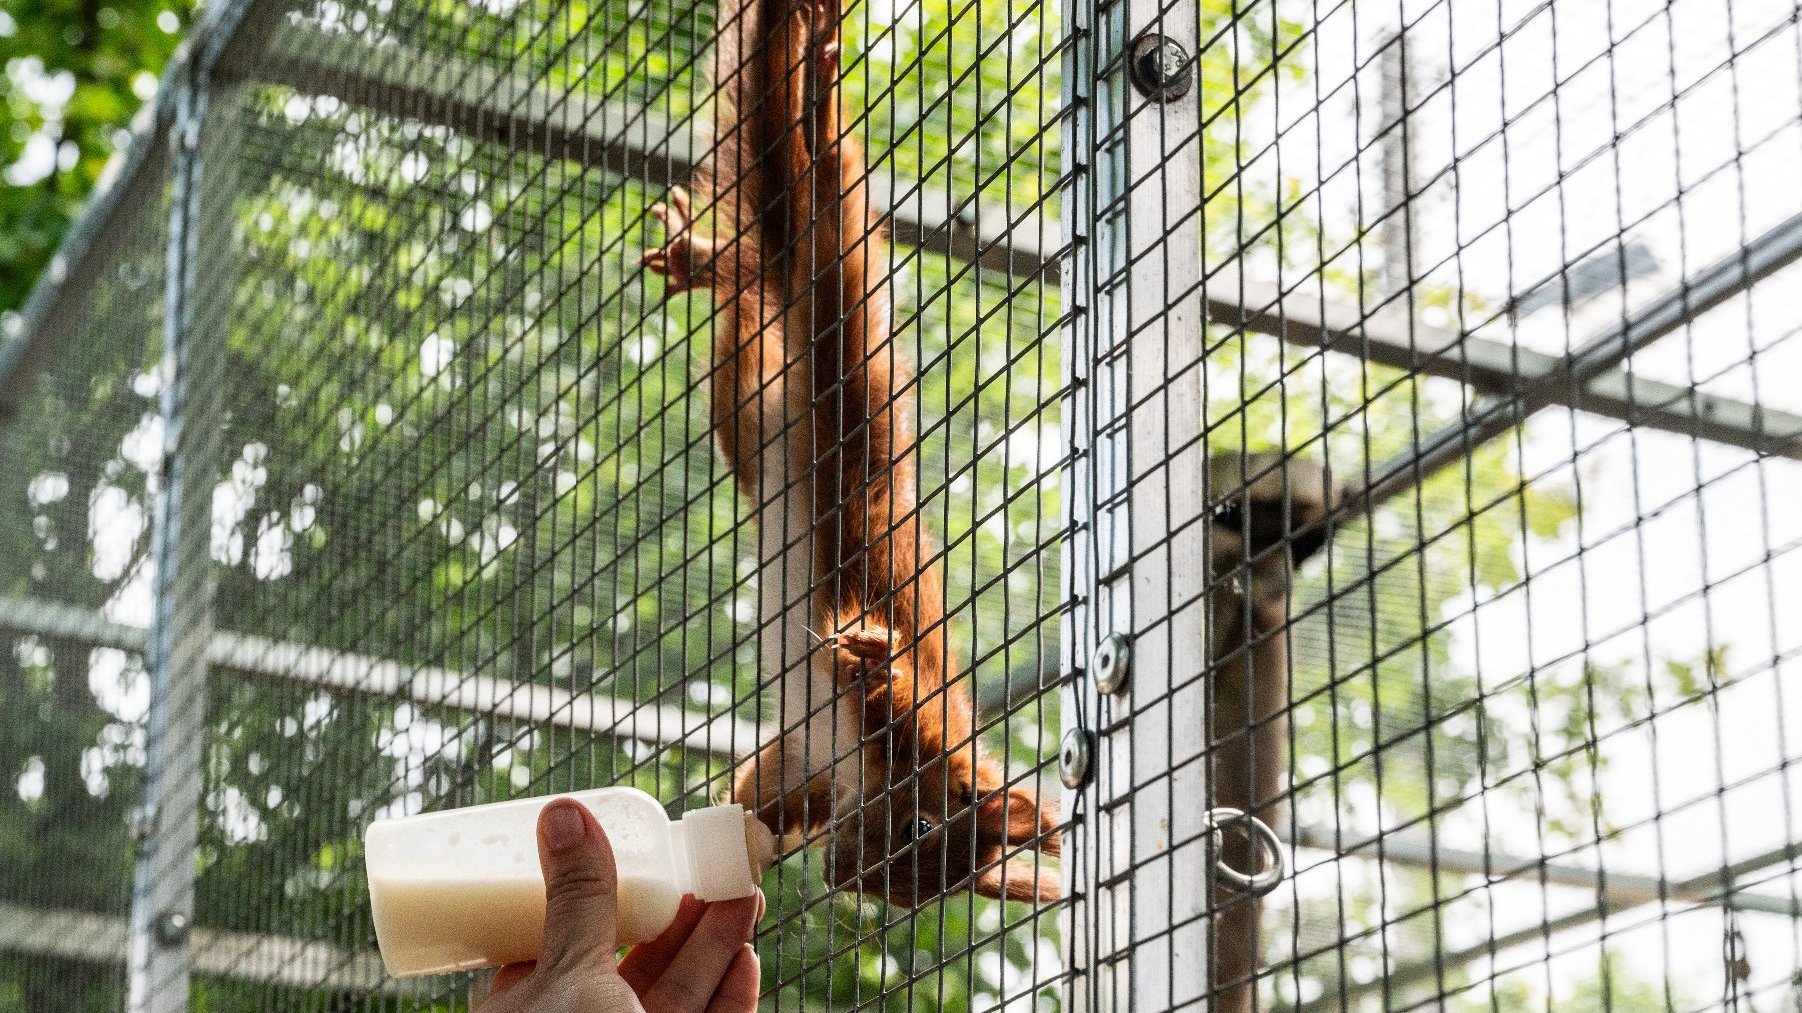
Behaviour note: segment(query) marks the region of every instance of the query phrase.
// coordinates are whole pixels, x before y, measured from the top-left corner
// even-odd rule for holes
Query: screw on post
[[[1093,744],[1091,734],[1083,729],[1070,729],[1063,736],[1059,757],[1061,781],[1066,788],[1077,789],[1087,783],[1092,764]]]
[[[157,918],[154,931],[156,939],[162,946],[171,947],[180,945],[186,941],[189,935],[191,924],[189,917],[184,913],[176,911],[166,911]]]
[[[1112,632],[1104,638],[1091,658],[1091,670],[1097,689],[1106,694],[1114,694],[1123,690],[1127,684],[1130,667],[1130,643],[1124,635]]]
[[[1175,41],[1159,33],[1148,31],[1134,39],[1129,54],[1129,75],[1135,87],[1148,98],[1166,103],[1182,97],[1189,91],[1193,83],[1194,63],[1186,49]]]

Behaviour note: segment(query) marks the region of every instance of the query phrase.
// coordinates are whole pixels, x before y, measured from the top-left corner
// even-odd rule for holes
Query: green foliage
[[[6,169],[0,183],[0,312],[19,307],[99,176],[135,109],[154,92],[156,75],[174,48],[194,6],[190,0],[18,0],[0,10],[0,163]]]
[[[148,410],[142,365],[158,331],[159,304],[142,293],[158,291],[140,248],[121,252],[136,287],[122,283],[97,296],[93,311],[117,330],[84,337],[56,364],[28,409],[8,421],[0,452],[7,469],[0,506],[0,594],[50,600],[96,612],[117,597],[132,578],[131,560],[143,552],[147,474],[135,463]],[[130,890],[132,853],[125,815],[137,801],[144,746],[141,708],[132,695],[143,679],[142,662],[136,655],[55,638],[4,636],[0,645],[0,805],[0,902],[82,913],[122,913]],[[0,958],[0,1011],[118,1009],[121,1001],[122,970],[72,959]],[[102,512],[112,520],[105,547],[91,537],[90,526]]]

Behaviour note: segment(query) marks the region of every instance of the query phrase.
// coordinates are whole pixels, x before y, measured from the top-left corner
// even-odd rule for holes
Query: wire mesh
[[[192,76],[205,129],[173,135],[172,199],[119,226],[116,261],[0,436],[0,700],[0,1010],[109,1009],[177,985],[140,970],[132,945],[180,951],[181,1009],[469,1009],[476,978],[388,979],[376,959],[358,840],[371,819],[606,784],[636,784],[678,810],[728,796],[766,742],[828,760],[857,796],[766,880],[765,1009],[1774,1010],[1802,1002],[1790,666],[1802,405],[1792,393],[1802,231],[1802,8],[1775,0],[1321,3],[858,3],[842,10],[842,132],[868,147],[863,183],[894,246],[868,292],[845,286],[846,247],[761,251],[795,351],[757,390],[793,383],[815,406],[779,426],[725,399],[719,346],[735,334],[726,296],[675,294],[638,264],[670,238],[651,206],[692,188],[703,232],[730,233],[734,134],[707,53],[763,5],[331,2],[239,6],[262,51]],[[976,801],[1023,812],[1008,786],[1051,800],[1063,751],[1063,812],[1010,842],[1012,882],[1063,880],[1063,897],[999,903],[966,888],[1003,865],[938,843],[966,830],[930,756],[871,768],[860,752],[883,735],[816,698],[800,714],[772,685],[834,654],[819,638],[865,622],[894,627],[899,664],[939,648],[963,680],[925,691],[943,739],[975,734],[1003,773]],[[1149,29],[1180,46],[1195,87],[1165,103],[1149,99],[1131,43]],[[194,878],[191,933],[130,919],[135,831],[140,892]],[[198,780],[156,790],[150,724],[187,718]],[[809,433],[804,465],[770,494],[727,463],[745,430],[759,459]],[[1276,830],[1289,874],[1261,900],[1214,872],[1271,861],[1230,808]],[[893,477],[901,508],[861,546],[837,510]],[[153,658],[205,652],[204,710],[157,679]],[[926,540],[892,587],[853,584],[917,520]],[[894,342],[847,351],[852,320],[887,284]],[[150,536],[170,515],[203,521],[157,559]],[[188,514],[167,509],[171,461],[185,462]],[[820,409],[877,375],[864,413]],[[865,451],[879,418],[895,419],[896,455]],[[1121,687],[1100,686],[1111,644],[1130,650]],[[182,806],[198,807],[196,844],[168,837]],[[976,705],[967,727],[942,713],[961,685]],[[169,405],[172,376],[200,387]],[[803,200],[795,179],[763,199]]]
[[[1224,579],[1263,641],[1225,643],[1255,682],[1262,650],[1288,678],[1281,707],[1215,693],[1288,778],[1215,790],[1250,798],[1288,828],[1295,872],[1263,909],[1260,1001],[1295,1009],[1777,1009],[1795,1003],[1796,905],[1786,661],[1794,649],[1783,615],[1795,511],[1785,509],[1800,429],[1773,385],[1796,304],[1788,298],[1799,124],[1796,8],[1786,3],[1260,6],[1221,17],[1213,43],[1235,86],[1202,97],[1218,144],[1204,144],[1210,271],[1267,319],[1242,328],[1218,316],[1208,357],[1211,450],[1279,449],[1329,463],[1346,496],[1329,548],[1269,599],[1286,617],[1259,617],[1255,552]],[[1267,463],[1230,477],[1300,519],[1318,497],[1294,468]]]
[[[9,1009],[91,1011],[122,1009],[125,993],[125,918],[132,890],[131,814],[139,799],[148,697],[143,652],[149,600],[145,567],[163,433],[158,412],[166,213],[154,205],[134,223],[122,223],[116,259],[71,326],[72,339],[36,381],[0,437],[0,460],[6,464],[0,511],[0,693],[7,717],[0,725],[0,867],[0,1001]]]
[[[645,209],[707,157],[712,141],[700,71],[713,13],[612,5],[576,17],[560,6],[429,10],[327,5],[288,22],[257,67],[270,79],[208,115],[232,135],[240,188],[204,192],[211,213],[232,217],[224,450],[212,496],[215,648],[207,705],[195,997],[209,1008],[463,1008],[467,979],[395,984],[376,971],[357,840],[371,818],[611,783],[635,784],[680,810],[729,793],[734,764],[777,730],[757,641],[760,626],[756,523],[718,459],[709,411],[708,308],[660,301],[636,261],[657,239]],[[935,536],[926,564],[947,586],[949,643],[981,707],[980,729],[1014,785],[1031,787],[1057,739],[1044,689],[1055,682],[1057,508],[1057,359],[1043,339],[1056,303],[1037,280],[946,255],[943,241],[895,255],[896,339],[919,373],[892,394],[919,442],[919,513]],[[956,896],[909,911],[827,890],[817,851],[786,862],[767,884],[773,915],[760,943],[773,1008],[980,1007],[1055,991],[1059,967],[1050,909]],[[899,46],[904,56],[847,60],[848,104],[868,108],[880,199],[923,222],[955,187],[1006,195],[995,208],[1038,212],[1043,142],[1007,132],[1012,107],[1043,118],[1040,12],[1028,8],[972,23],[847,24],[853,52]],[[935,126],[981,101],[991,106],[978,149],[957,154]],[[1028,57],[1011,78],[952,53],[969,40]],[[966,82],[951,96],[932,94],[916,65],[925,59]]]

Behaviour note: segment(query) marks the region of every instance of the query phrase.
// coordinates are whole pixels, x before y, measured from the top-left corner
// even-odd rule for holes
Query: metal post
[[[1385,294],[1402,292],[1412,286],[1416,269],[1418,227],[1414,214],[1413,185],[1415,155],[1408,106],[1417,79],[1408,47],[1408,34],[1402,27],[1384,41],[1380,56],[1381,78],[1380,121],[1385,132],[1381,144],[1381,177],[1385,218],[1381,232],[1384,255],[1383,273]]]
[[[1064,69],[1069,192],[1062,207],[1071,254],[1062,278],[1068,315],[1064,356],[1073,395],[1064,423],[1074,453],[1065,488],[1072,533],[1063,570],[1068,600],[1061,661],[1073,675],[1063,697],[1065,804],[1073,819],[1064,858],[1072,965],[1069,1007],[1076,1010],[1174,1009],[1202,1002],[1209,986],[1205,629],[1203,598],[1207,580],[1202,395],[1201,152],[1195,58],[1199,28],[1194,3],[1164,9],[1154,0],[1104,4],[1073,0],[1064,7],[1070,38]]]
[[[219,410],[225,352],[223,311],[229,302],[229,222],[207,221],[206,214],[229,215],[231,186],[228,168],[233,145],[220,137],[219,116],[209,117],[209,101],[235,123],[235,89],[210,89],[204,73],[195,72],[174,83],[181,88],[171,136],[171,198],[167,255],[160,406],[165,446],[157,480],[152,538],[153,616],[144,657],[151,685],[143,795],[135,830],[139,843],[128,932],[129,1010],[133,1013],[182,1013],[188,1006],[207,674],[206,650],[211,636],[214,579],[209,558],[211,496],[220,441]]]

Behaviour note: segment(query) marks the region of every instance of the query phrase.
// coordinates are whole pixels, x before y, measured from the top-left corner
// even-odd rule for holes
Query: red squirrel
[[[719,447],[758,523],[762,657],[779,689],[782,734],[744,762],[735,777],[732,796],[788,842],[823,837],[828,883],[910,907],[965,888],[994,898],[1054,900],[1059,887],[1030,857],[1007,857],[1023,845],[1055,857],[1060,841],[1055,810],[1029,790],[1007,786],[1003,769],[977,742],[974,702],[948,651],[944,590],[917,504],[916,436],[910,431],[912,372],[893,341],[888,248],[868,206],[867,169],[861,143],[846,131],[840,95],[839,0],[727,0],[720,5],[713,71],[716,143],[697,187],[712,204],[714,237],[697,235],[692,198],[679,188],[652,210],[667,232],[667,244],[642,255],[646,269],[666,277],[665,295],[701,288],[712,293],[711,416]]]

